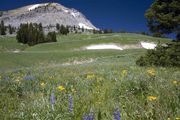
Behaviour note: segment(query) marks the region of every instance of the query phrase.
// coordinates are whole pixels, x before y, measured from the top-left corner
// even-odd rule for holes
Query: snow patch
[[[92,31],[93,28],[86,25],[82,23],[79,23],[79,27],[82,28],[87,29],[91,29]]]
[[[114,44],[101,44],[97,45],[91,45],[86,47],[87,50],[95,50],[108,49],[120,50],[124,50],[122,48]]]
[[[141,46],[146,49],[155,49],[155,47],[158,46],[154,43],[145,42],[141,42]]]
[[[68,10],[64,9],[62,10],[66,13],[70,12]]]
[[[13,53],[19,53],[21,51],[17,50],[14,50]]]
[[[30,11],[33,10],[41,6],[44,6],[49,5],[47,3],[45,4],[37,4],[33,5],[27,9]]]
[[[71,15],[75,17],[76,17],[76,14],[72,12]]]
[[[71,14],[74,18],[75,17],[79,16],[79,13],[71,12]]]

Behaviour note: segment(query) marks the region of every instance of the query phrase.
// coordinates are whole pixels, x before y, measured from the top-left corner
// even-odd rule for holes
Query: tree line
[[[113,33],[113,30],[111,29],[95,30],[97,29],[88,29],[82,28],[75,26],[68,26],[60,25],[58,22],[56,25],[56,29],[58,33],[62,35],[66,35],[70,33],[76,33],[74,34],[81,33],[85,33],[100,34],[104,34]]]
[[[44,33],[43,28],[41,22],[40,24],[34,23],[28,23],[30,24],[26,23],[28,24],[21,24],[19,30],[18,29],[16,37],[18,41],[19,42],[25,44],[29,44],[27,45],[31,46],[41,43],[51,42],[55,42],[57,41],[56,37],[56,33],[54,32],[49,32],[46,36]]]
[[[149,29],[154,35],[161,36],[165,34],[169,34],[172,33],[176,34],[176,40],[173,41],[167,44],[166,46],[160,45],[157,46],[156,49],[152,50],[148,50],[146,54],[140,57],[136,62],[137,65],[142,66],[149,66],[153,65],[158,66],[169,66],[180,67],[180,21],[179,17],[180,13],[180,1],[178,0],[156,0],[147,11],[145,14],[145,18],[146,17],[148,21],[148,25]]]
[[[13,34],[14,33],[16,28],[11,26],[11,25],[6,26],[4,25],[4,21],[1,21],[0,24],[0,35],[6,35],[7,34],[7,30],[8,30],[9,34]]]
[[[74,33],[76,34],[81,33],[85,33],[100,34],[106,34],[113,33],[112,29],[107,29],[99,30],[93,29],[89,30],[89,29],[82,28],[75,26],[68,26],[60,25],[58,22],[55,27],[56,27],[56,30],[58,34],[62,35],[66,35],[70,33]],[[16,28],[11,26],[11,25],[6,26],[4,25],[4,21],[1,21],[0,26],[0,35],[6,35],[7,33],[11,34],[16,33],[17,29]],[[49,29],[49,27],[53,27],[51,26],[50,26],[46,28]]]

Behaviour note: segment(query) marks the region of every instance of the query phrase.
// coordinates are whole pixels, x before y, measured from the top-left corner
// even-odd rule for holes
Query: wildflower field
[[[147,51],[143,49],[132,49],[120,51],[114,50],[107,50],[79,51],[75,49],[85,45],[97,43],[98,39],[101,42],[116,42],[126,44],[135,43],[142,39],[151,40],[159,38],[156,38],[133,34],[111,34],[107,35],[84,35],[59,37],[58,43],[37,45],[33,47],[22,46],[14,42],[14,46],[6,47],[4,41],[0,37],[0,43],[2,50],[0,54],[0,120],[82,120],[179,120],[180,116],[180,68],[146,67],[142,67],[136,66],[135,62],[137,58]],[[13,50],[19,49],[23,48],[24,51],[17,53],[10,52]],[[92,62],[87,62],[90,58]],[[89,40],[84,39],[89,37]]]

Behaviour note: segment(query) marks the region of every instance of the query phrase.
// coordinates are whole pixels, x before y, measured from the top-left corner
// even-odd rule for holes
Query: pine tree
[[[51,42],[57,42],[56,35],[56,33],[54,32],[50,32],[47,34],[46,41]]]
[[[67,26],[66,27],[63,25],[61,25],[60,28],[59,32],[61,33],[59,34],[66,35],[69,33],[69,30]]]
[[[57,32],[58,31],[60,30],[60,26],[58,22],[56,25]]]
[[[9,31],[9,34],[12,34],[13,32],[13,26],[12,28],[10,24],[8,27]]]
[[[3,14],[3,11],[0,11],[0,18]]]
[[[147,11],[145,14],[145,18],[146,17],[148,21],[148,25],[149,29],[152,33],[165,34],[174,33],[177,35],[177,39],[180,33],[180,21],[179,17],[180,13],[180,1],[178,0],[155,0],[155,1]]]
[[[1,21],[1,26],[0,24],[1,28],[0,26],[0,33],[1,31],[0,35],[6,35],[6,29],[4,25],[4,21]]]

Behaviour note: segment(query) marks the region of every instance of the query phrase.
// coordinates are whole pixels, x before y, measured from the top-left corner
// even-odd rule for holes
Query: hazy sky
[[[0,0],[0,10],[7,10],[16,8],[31,4],[49,2],[57,2],[67,7],[76,9],[83,13],[94,25],[99,28],[111,28],[115,31],[123,30],[131,32],[146,31],[147,31],[146,20],[144,16],[145,11],[150,7],[154,0]]]

